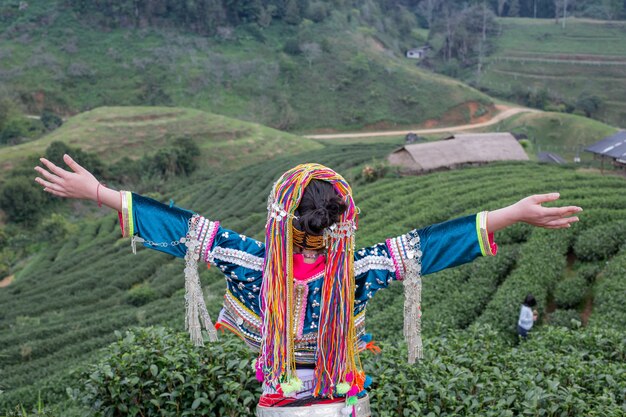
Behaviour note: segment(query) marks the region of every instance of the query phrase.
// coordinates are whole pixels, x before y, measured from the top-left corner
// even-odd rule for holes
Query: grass
[[[495,39],[496,51],[489,58],[485,71],[478,82],[479,86],[498,96],[510,97],[514,92],[545,89],[553,95],[573,104],[583,94],[599,96],[605,103],[595,117],[611,124],[619,126],[626,126],[626,100],[622,92],[626,90],[626,22],[609,22],[568,19],[565,29],[560,25],[556,25],[552,19],[536,19],[506,18],[498,20],[502,27],[502,35]]]
[[[223,170],[234,170],[253,163],[279,156],[319,149],[321,145],[306,139],[259,125],[188,108],[158,107],[103,107],[72,117],[60,128],[37,140],[19,145],[1,148],[0,153],[0,165],[6,168],[33,154],[40,155],[53,141],[61,141],[89,152],[97,153],[104,162],[111,163],[125,156],[140,158],[144,154],[152,152],[179,137],[191,137],[202,150],[202,163]]]

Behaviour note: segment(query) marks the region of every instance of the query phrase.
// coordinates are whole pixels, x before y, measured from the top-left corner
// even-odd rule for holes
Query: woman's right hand
[[[71,172],[61,168],[45,158],[40,158],[41,163],[46,167],[36,166],[35,170],[41,175],[34,180],[42,186],[45,191],[56,196],[68,198],[98,200],[98,189],[99,181],[88,171],[72,159],[69,155],[65,154],[63,160],[71,170]]]

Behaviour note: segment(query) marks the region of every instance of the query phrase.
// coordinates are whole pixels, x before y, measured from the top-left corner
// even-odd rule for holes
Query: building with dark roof
[[[620,131],[613,135],[605,138],[596,143],[585,148],[584,150],[594,154],[594,158],[601,158],[603,165],[605,160],[611,160],[614,166],[619,168],[626,169],[626,131]]]
[[[540,152],[537,154],[537,158],[539,162],[551,163],[558,164],[565,164],[566,162],[567,161],[557,154],[552,153],[548,152]]]

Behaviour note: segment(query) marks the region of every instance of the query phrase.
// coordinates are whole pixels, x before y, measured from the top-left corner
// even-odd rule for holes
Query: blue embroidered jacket
[[[169,244],[186,236],[190,227],[195,227],[201,244],[201,260],[219,268],[225,276],[227,285],[223,308],[217,321],[217,326],[224,326],[238,335],[252,348],[258,351],[261,339],[260,302],[259,298],[265,252],[264,243],[221,227],[218,221],[212,221],[181,208],[168,206],[151,199],[133,193],[123,192],[123,209],[120,217],[124,236],[138,236],[144,239],[144,246],[179,257],[185,257],[186,246],[181,244]],[[481,255],[493,255],[494,249],[486,232],[486,212],[476,214],[429,226],[356,251],[354,262],[356,286],[355,301],[355,323],[359,341],[364,333],[364,322],[367,303],[379,290],[387,287],[392,280],[403,280],[408,262],[421,262],[421,274],[428,274],[469,262]],[[298,301],[305,304],[304,314],[294,319],[302,327],[302,335],[295,340],[295,353],[297,363],[314,364],[317,339],[317,331],[323,272],[299,283],[307,287],[294,290],[294,296],[304,298]],[[409,233],[418,233],[421,246],[420,259],[415,259],[408,244]],[[361,350],[366,344],[361,342]]]

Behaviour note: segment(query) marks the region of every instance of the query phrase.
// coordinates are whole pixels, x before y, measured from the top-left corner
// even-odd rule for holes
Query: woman
[[[394,280],[402,280],[405,288],[405,335],[409,348],[409,362],[421,357],[420,312],[421,275],[468,262],[481,255],[495,255],[497,249],[491,234],[518,221],[549,228],[563,228],[578,220],[579,207],[545,208],[540,204],[558,199],[558,194],[534,195],[502,209],[469,216],[415,230],[370,247],[354,250],[354,240],[359,218],[350,187],[340,175],[319,164],[304,164],[287,171],[275,184],[269,197],[265,242],[260,242],[221,227],[219,223],[182,209],[166,206],[150,199],[124,191],[119,192],[106,187],[66,154],[63,159],[72,171],[67,171],[42,158],[45,168],[35,167],[40,175],[36,180],[47,192],[61,197],[93,200],[119,211],[123,235],[143,242],[145,246],[186,258],[187,325],[194,340],[201,344],[201,320],[213,341],[217,336],[205,306],[197,275],[197,261],[207,262],[219,267],[226,276],[227,286],[223,308],[215,326],[232,330],[260,354],[255,364],[258,379],[263,382],[263,394],[257,408],[257,416],[338,416],[342,415],[369,416],[369,403],[365,389],[370,382],[361,369],[358,353],[366,347],[369,338],[364,329],[365,307],[374,294]]]
[[[525,298],[522,304],[518,321],[517,331],[518,329],[518,335],[524,339],[526,339],[529,331],[530,331],[538,317],[537,311],[532,309],[537,305],[537,303],[535,298],[532,294],[528,294]]]

